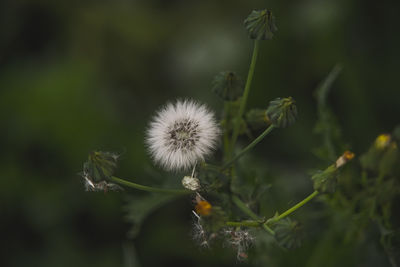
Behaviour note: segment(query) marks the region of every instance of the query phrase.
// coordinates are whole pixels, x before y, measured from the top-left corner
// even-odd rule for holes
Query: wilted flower
[[[237,250],[237,256],[238,260],[244,260],[248,258],[247,251],[254,242],[254,237],[246,230],[239,229],[237,230],[231,229],[227,229],[223,231],[227,237],[226,243]]]
[[[203,105],[190,100],[179,101],[179,100],[175,103],[170,103],[158,111],[148,129],[146,141],[153,159],[167,170],[176,170],[187,169],[195,165],[198,160],[203,160],[206,155],[209,155],[216,145],[218,136],[220,131],[214,118],[214,114]]]
[[[206,216],[210,215],[210,214],[212,210],[212,206],[208,201],[204,200],[199,200],[201,201],[198,201],[195,207],[196,212],[202,216]]]
[[[184,178],[182,180],[182,185],[187,189],[194,191],[196,191],[200,189],[200,183],[199,179],[196,178],[191,176],[184,176]]]
[[[118,191],[123,190],[121,187],[113,183],[107,182],[113,174],[117,166],[118,155],[113,153],[109,152],[94,151],[89,154],[88,161],[84,163],[83,171],[80,175],[84,178],[84,182],[86,191]]]
[[[335,164],[337,169],[341,167],[349,161],[354,158],[355,154],[353,152],[349,151],[345,151],[342,156],[340,156],[337,160]]]

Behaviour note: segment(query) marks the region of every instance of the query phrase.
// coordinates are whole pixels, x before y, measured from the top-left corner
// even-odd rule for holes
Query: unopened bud
[[[212,91],[225,101],[234,101],[241,97],[243,93],[244,88],[243,86],[243,82],[238,75],[234,72],[228,71],[224,71],[215,76],[212,85]]]
[[[282,128],[289,126],[294,123],[297,117],[297,108],[295,104],[295,100],[291,97],[286,98],[278,98],[270,102],[270,103],[266,112],[270,120],[275,127]]]
[[[277,31],[277,27],[275,25],[275,18],[270,10],[265,9],[263,10],[253,10],[249,16],[245,19],[244,24],[246,28],[251,39],[262,40],[268,40],[272,39],[273,35]]]

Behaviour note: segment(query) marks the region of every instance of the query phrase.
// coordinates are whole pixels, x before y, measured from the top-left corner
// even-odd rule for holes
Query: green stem
[[[227,227],[228,226],[237,227],[243,226],[244,227],[260,227],[262,224],[262,222],[258,221],[252,221],[248,220],[250,221],[246,221],[236,222],[230,221],[226,222]]]
[[[252,81],[254,75],[255,67],[258,55],[260,41],[256,40],[254,43],[253,53],[247,78],[247,79],[243,95],[241,101],[238,116],[233,129],[232,140],[230,146],[230,155],[232,155],[239,133],[240,128],[241,120],[243,116],[247,101]]]
[[[230,105],[228,101],[225,101],[224,106],[224,112],[225,130],[223,135],[224,147],[224,156],[229,158],[230,148],[229,131],[226,129],[230,129],[230,120],[229,116],[230,110]]]
[[[257,214],[254,213],[251,209],[247,207],[247,205],[240,200],[237,196],[232,196],[232,200],[237,207],[243,212],[251,218],[256,221],[260,221],[260,219]],[[264,229],[272,235],[275,235],[275,232],[264,223],[264,224],[261,225]]]
[[[281,214],[277,217],[272,218],[268,220],[267,221],[264,225],[274,223],[284,218],[292,213],[304,205],[320,193],[318,191],[314,191],[313,193],[308,196],[300,202],[295,205]]]
[[[147,186],[142,185],[127,181],[114,176],[113,177],[112,175],[111,180],[119,184],[136,189],[149,192],[165,193],[172,194],[190,194],[194,191],[175,189],[170,189],[158,188]]]
[[[222,170],[226,169],[227,168],[231,165],[237,160],[241,157],[247,152],[251,149],[257,144],[267,135],[276,127],[274,125],[270,125],[265,131],[254,140],[245,148],[241,151],[232,159],[228,162],[223,165]]]

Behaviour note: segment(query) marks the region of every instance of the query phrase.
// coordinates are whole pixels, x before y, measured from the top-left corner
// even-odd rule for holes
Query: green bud
[[[313,180],[314,186],[314,190],[315,190],[321,193],[334,193],[336,189],[337,182],[338,170],[335,165],[336,164],[333,164],[323,171],[319,171],[313,175],[311,179]]]
[[[278,98],[270,102],[270,103],[266,112],[271,122],[275,127],[282,128],[289,126],[294,123],[297,117],[297,108],[295,104],[295,100],[291,97],[286,98]]]
[[[109,180],[113,174],[117,166],[118,155],[108,152],[104,152],[97,151],[89,153],[88,161],[84,163],[84,168],[83,175],[94,183]]]
[[[271,124],[270,120],[267,114],[265,109],[253,109],[248,112],[247,113],[245,117],[246,117],[246,121],[247,123],[251,128],[255,130],[263,128]]]
[[[286,218],[276,222],[276,226],[274,228],[275,233],[275,237],[279,245],[287,249],[291,249],[300,247],[303,233],[302,231],[302,227],[300,223],[296,221],[292,221],[290,218]]]
[[[229,71],[224,71],[215,76],[213,81],[212,84],[212,91],[225,101],[234,101],[241,97],[243,93],[243,82],[240,78],[240,77],[236,75],[236,73]]]
[[[268,40],[272,39],[273,35],[277,30],[277,28],[275,25],[275,18],[270,10],[265,9],[263,10],[253,10],[251,14],[245,19],[244,24],[248,32],[251,39],[262,40]]]
[[[336,160],[335,164],[331,165],[323,171],[319,171],[311,177],[314,183],[314,190],[315,190],[321,193],[334,193],[336,189],[338,174],[339,176],[339,170],[356,156],[353,152],[347,150]]]

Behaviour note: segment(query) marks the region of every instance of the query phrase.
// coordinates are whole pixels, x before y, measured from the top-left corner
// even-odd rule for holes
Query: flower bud
[[[355,154],[349,151],[345,151],[342,156],[340,156],[337,160],[335,164],[337,169],[341,167],[349,161],[354,158]]]
[[[292,221],[290,218],[286,218],[277,222],[275,227],[274,230],[276,234],[275,237],[279,245],[287,249],[292,249],[300,247],[301,245],[302,235],[303,237],[302,227],[300,223],[296,221]]]
[[[330,165],[328,168],[323,171],[319,171],[311,177],[314,183],[314,189],[321,193],[334,193],[336,189],[337,182],[337,178],[339,174],[339,169],[343,166],[349,161],[354,158],[354,152],[346,151],[336,160],[335,164]]]
[[[286,98],[278,98],[270,102],[270,103],[266,112],[270,120],[275,127],[282,128],[289,126],[294,123],[297,117],[297,108],[295,104],[295,100],[291,97]]]
[[[200,189],[200,183],[199,179],[198,179],[194,177],[188,176],[184,176],[183,180],[182,178],[182,183],[183,187],[184,187],[189,190],[196,191]]]
[[[394,169],[395,165],[391,163],[391,162],[396,160],[397,148],[397,142],[396,131],[394,131],[393,135],[389,134],[380,134],[375,140],[373,144],[365,154],[360,157],[360,161],[363,168],[364,169],[372,171],[378,171],[386,174],[392,171],[388,169]]]
[[[377,149],[383,149],[387,147],[390,143],[392,139],[390,134],[382,134],[378,136],[375,141],[375,144],[374,144]]]
[[[263,10],[253,10],[251,14],[245,19],[244,24],[246,28],[251,39],[262,40],[268,40],[272,39],[273,35],[277,30],[277,28],[275,25],[275,18],[270,10],[265,9]]]
[[[222,99],[225,101],[234,101],[241,97],[243,93],[244,88],[243,86],[243,82],[240,78],[236,73],[229,71],[224,71],[215,76],[212,85],[212,91]]]

